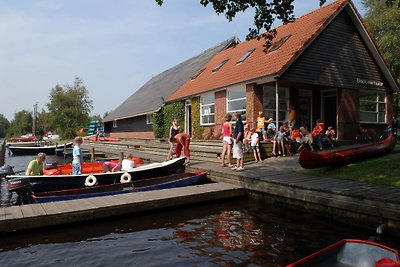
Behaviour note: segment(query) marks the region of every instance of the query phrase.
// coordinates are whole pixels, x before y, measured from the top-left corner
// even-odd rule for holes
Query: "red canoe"
[[[386,154],[392,151],[396,143],[396,139],[393,134],[389,134],[387,138],[383,140],[369,144],[362,145],[343,150],[338,151],[324,152],[312,152],[306,148],[302,150],[299,156],[299,163],[303,168],[308,169],[330,166],[341,166],[349,164],[356,161],[361,160],[368,158],[379,156]]]
[[[333,244],[296,262],[288,265],[286,267],[308,267],[312,266],[315,267],[329,267],[333,266],[360,267],[368,266],[375,267],[393,266],[395,267],[400,266],[399,258],[399,254],[397,250],[371,241],[348,239],[344,239]]]

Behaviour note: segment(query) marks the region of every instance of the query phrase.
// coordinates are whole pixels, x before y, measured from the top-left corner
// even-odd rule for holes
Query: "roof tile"
[[[233,47],[223,51],[214,56],[205,66],[206,70],[201,73],[197,78],[186,82],[167,99],[171,101],[202,93],[208,91],[219,89],[227,86],[255,79],[282,73],[296,58],[297,56],[331,20],[349,1],[347,0],[338,0],[334,2],[298,18],[293,22],[276,28],[277,34],[273,41],[277,41],[291,33],[291,37],[277,50],[269,53],[264,53],[263,49],[264,39],[259,40],[255,39],[243,42]],[[257,48],[246,60],[240,63],[236,63],[246,52],[253,48]],[[217,71],[213,72],[211,70],[225,59],[231,59]]]

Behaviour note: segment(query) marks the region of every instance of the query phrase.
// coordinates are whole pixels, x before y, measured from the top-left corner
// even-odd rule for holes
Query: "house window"
[[[201,103],[200,109],[201,121],[201,125],[210,125],[215,123],[215,98],[214,94],[210,94],[210,95],[201,96],[201,100],[200,105]]]
[[[271,47],[270,47],[268,52],[272,52],[278,50],[291,36],[291,34],[290,34],[288,35],[287,35],[283,37],[279,40],[273,43],[272,43]]]
[[[243,89],[229,90],[227,94],[227,112],[231,114],[232,114],[232,119],[234,119],[233,113],[238,112],[242,114],[242,121],[246,121],[246,90],[244,87]]]
[[[246,60],[256,49],[254,48],[246,52],[246,54],[245,54],[236,62],[237,64],[242,62]]]
[[[264,109],[264,113],[267,118],[273,118],[276,122],[276,87],[264,86],[263,89],[263,97]],[[278,111],[279,117],[278,119],[280,123],[284,122],[284,121],[288,120],[289,96],[289,92],[288,88],[278,87]]]
[[[153,114],[151,112],[150,114],[146,114],[146,123],[149,125],[153,124],[152,119],[153,115],[152,117]]]
[[[212,72],[217,72],[223,65],[229,61],[229,59],[226,59],[224,60],[216,66],[216,67],[212,69]]]
[[[117,128],[117,120],[113,120],[113,128]]]
[[[196,73],[196,74],[191,77],[191,80],[193,80],[197,78],[201,73],[203,73],[206,68],[205,67],[201,69]]]
[[[386,123],[386,96],[384,92],[370,91],[360,91],[360,122],[367,123]]]

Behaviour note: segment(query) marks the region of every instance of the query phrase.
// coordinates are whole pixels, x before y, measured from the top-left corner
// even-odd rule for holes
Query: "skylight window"
[[[215,72],[219,70],[225,63],[229,61],[229,59],[226,59],[224,60],[220,63],[214,68],[213,67],[212,72]]]
[[[269,48],[269,52],[272,52],[277,50],[293,35],[289,34],[285,36],[280,39],[279,41],[272,43],[271,47]]]
[[[197,78],[202,72],[205,72],[203,71],[207,68],[205,67],[201,69],[196,73],[196,74],[191,77],[191,80],[193,80]]]
[[[246,60],[256,49],[254,48],[248,51],[236,62],[237,64],[242,62]]]

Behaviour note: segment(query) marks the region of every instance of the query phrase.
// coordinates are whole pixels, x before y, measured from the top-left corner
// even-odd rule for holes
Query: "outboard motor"
[[[16,178],[8,179],[7,184],[7,188],[9,192],[15,192],[17,193],[22,192],[26,192],[30,191],[31,187],[30,181],[29,177],[23,177],[19,178]]]
[[[7,165],[5,165],[0,167],[0,178],[3,177],[4,177],[8,175],[14,175],[15,173],[14,174],[13,166]]]

